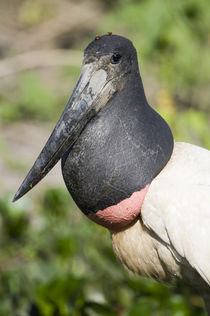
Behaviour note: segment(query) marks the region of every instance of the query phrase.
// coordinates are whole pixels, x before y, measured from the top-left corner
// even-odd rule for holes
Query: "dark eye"
[[[114,53],[111,58],[111,63],[114,64],[118,63],[120,60],[122,56],[118,53]]]

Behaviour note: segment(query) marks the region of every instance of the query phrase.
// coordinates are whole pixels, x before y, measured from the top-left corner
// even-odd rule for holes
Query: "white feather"
[[[175,143],[174,150],[171,158],[167,165],[161,172],[152,182],[143,204],[141,213],[144,225],[156,235],[166,246],[181,265],[194,268],[209,285],[210,283],[210,151],[197,146],[184,143]]]

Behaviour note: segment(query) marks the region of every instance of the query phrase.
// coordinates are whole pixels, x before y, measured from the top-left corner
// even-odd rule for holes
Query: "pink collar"
[[[107,228],[112,231],[118,231],[127,226],[131,223],[139,216],[144,199],[150,185],[148,184],[141,190],[133,193],[130,197],[123,200],[117,204],[106,208],[107,209],[97,211],[97,213],[88,214],[89,219],[90,219],[98,224],[103,226]]]

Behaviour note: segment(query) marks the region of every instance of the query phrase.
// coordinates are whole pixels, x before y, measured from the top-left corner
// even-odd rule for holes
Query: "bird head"
[[[14,197],[13,201],[16,201],[34,187],[49,172],[68,149],[72,146],[79,136],[81,132],[92,118],[103,108],[116,93],[122,89],[125,84],[127,74],[132,73],[133,70],[138,72],[138,67],[135,67],[137,62],[136,51],[131,41],[120,36],[108,34],[100,37],[96,37],[87,47],[84,52],[84,59],[80,75],[72,94],[60,118],[46,144]]]

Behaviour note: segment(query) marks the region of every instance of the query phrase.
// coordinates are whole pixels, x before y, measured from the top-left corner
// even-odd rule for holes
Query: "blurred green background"
[[[94,0],[0,0],[0,194],[0,316],[21,316],[112,315],[128,316],[143,315],[205,315],[202,300],[190,287],[177,283],[172,286],[160,284],[152,280],[128,274],[116,259],[111,248],[109,232],[86,219],[71,200],[64,186],[60,173],[60,166],[56,167],[46,179],[28,195],[15,204],[11,204],[11,199],[23,178],[37,156],[64,107],[71,93],[80,70],[83,49],[96,35],[111,31],[131,39],[137,49],[141,73],[149,102],[170,124],[176,140],[190,142],[210,149],[210,4],[209,0],[140,0]]]

